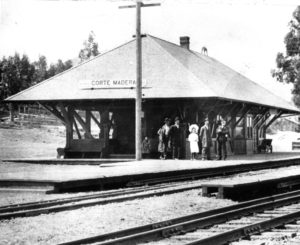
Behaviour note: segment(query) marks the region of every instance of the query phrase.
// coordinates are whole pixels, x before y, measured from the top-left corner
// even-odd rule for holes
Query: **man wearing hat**
[[[170,121],[172,121],[168,118],[165,118],[164,122],[166,123],[162,126],[161,130],[163,146],[164,153],[163,155],[163,159],[166,159],[167,157],[168,150],[170,150]]]
[[[209,121],[206,117],[204,126],[201,127],[200,132],[200,138],[202,145],[202,160],[208,159],[206,160],[211,160],[210,153],[210,147],[212,146],[211,131],[209,127]]]
[[[177,160],[178,159],[180,158],[181,143],[180,140],[180,121],[179,117],[175,117],[174,123],[175,124],[171,126],[170,131],[170,139],[172,155],[172,158]]]
[[[226,143],[228,139],[229,135],[229,130],[227,126],[226,127],[226,122],[223,118],[222,120],[218,122],[219,125],[216,131],[217,138],[216,136],[217,141],[218,145],[217,143],[218,160],[222,160],[222,154],[224,158],[225,161],[227,157],[227,152]]]

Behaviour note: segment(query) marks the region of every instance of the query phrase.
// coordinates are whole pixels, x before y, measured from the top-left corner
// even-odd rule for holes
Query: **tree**
[[[14,53],[16,54],[7,58],[3,57],[0,63],[1,83],[0,81],[1,87],[0,99],[2,100],[6,98],[11,95],[15,94],[28,87],[32,84],[34,74],[35,70],[34,66],[29,61],[28,57],[24,54],[21,58],[18,53]],[[15,120],[13,114],[14,108],[11,103],[9,107],[11,121]],[[5,105],[0,105],[1,109],[3,108],[7,109]]]
[[[70,60],[66,60],[68,61],[64,62],[60,59],[59,59],[56,64],[51,64],[47,72],[47,78],[49,78],[66,70],[71,68],[72,66],[72,61]]]
[[[3,92],[4,97],[6,97],[19,92],[24,89],[29,87],[32,83],[35,70],[34,66],[30,62],[27,56],[23,54],[22,58],[17,52],[14,56],[10,56],[7,58],[3,57],[2,61],[0,62],[1,78],[1,83],[3,87]]]
[[[84,44],[84,48],[80,50],[79,55],[80,61],[82,62],[98,55],[99,53],[98,48],[98,44],[95,40],[95,35],[93,31],[91,31],[89,35],[88,40],[84,41],[83,46]]]
[[[272,76],[276,78],[278,82],[288,83],[292,83],[294,86],[292,92],[293,96],[293,100],[297,106],[300,106],[300,7],[299,5],[293,13],[293,19],[289,23],[289,31],[285,37],[284,40],[286,51],[285,49],[285,54],[281,53],[278,53],[276,59],[277,68],[272,71]]]
[[[35,71],[33,84],[39,83],[40,82],[46,79],[47,79],[48,74],[47,67],[47,60],[45,56],[41,55],[38,60],[39,61],[35,61],[33,64],[35,68]]]

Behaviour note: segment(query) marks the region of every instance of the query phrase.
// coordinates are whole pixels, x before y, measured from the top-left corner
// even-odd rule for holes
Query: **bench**
[[[76,140],[71,140],[69,147],[65,148],[57,148],[57,157],[58,159],[62,157],[65,158],[100,158],[102,157],[106,147],[105,140],[101,139],[80,139]]]
[[[258,153],[264,152],[267,153],[272,153],[273,151],[272,143],[272,139],[263,139],[259,145],[258,145],[257,149]]]

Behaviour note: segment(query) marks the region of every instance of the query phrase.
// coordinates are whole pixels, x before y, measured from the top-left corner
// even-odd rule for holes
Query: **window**
[[[244,117],[238,124],[235,129],[235,138],[243,138],[245,137],[244,130]],[[236,117],[236,121],[239,121],[240,119],[240,117]]]
[[[249,115],[247,116],[246,129],[247,129],[246,132],[246,136],[248,139],[252,139],[253,137],[253,119],[251,115]]]

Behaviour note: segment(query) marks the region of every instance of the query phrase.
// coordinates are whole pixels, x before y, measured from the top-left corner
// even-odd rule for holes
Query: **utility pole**
[[[143,4],[141,0],[136,0],[136,5],[132,5],[122,6],[118,7],[121,9],[128,8],[136,8],[136,87],[135,110],[135,146],[136,160],[139,161],[142,159],[142,153],[141,149],[142,145],[142,124],[141,120],[142,108],[142,54],[141,31],[141,7],[145,7],[160,6],[160,4],[158,3],[147,4]]]

